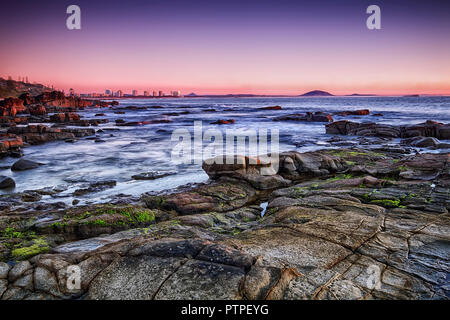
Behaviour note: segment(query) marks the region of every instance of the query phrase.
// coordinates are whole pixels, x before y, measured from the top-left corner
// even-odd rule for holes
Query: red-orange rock
[[[42,105],[34,105],[29,107],[29,113],[32,115],[43,115],[47,114],[47,112],[46,108]]]
[[[68,113],[59,113],[55,114],[50,117],[50,121],[55,122],[67,122],[80,121],[80,117],[78,114],[70,112],[66,112]]]

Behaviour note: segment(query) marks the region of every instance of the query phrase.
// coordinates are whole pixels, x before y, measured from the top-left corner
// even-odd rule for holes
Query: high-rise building
[[[138,96],[138,91],[136,90],[132,90],[132,95],[134,96]]]
[[[107,96],[111,96],[112,94],[112,90],[107,89],[106,91],[105,89],[105,95]]]
[[[164,95],[163,91],[160,90],[158,93],[158,96],[161,97]]]
[[[69,96],[73,97],[74,95],[75,97],[75,92],[73,88],[70,88],[69,91]]]
[[[181,93],[180,91],[172,91],[171,93],[173,97],[180,97]]]
[[[123,95],[123,94],[122,90],[118,90],[115,94],[116,97],[122,97]]]
[[[148,91],[144,91],[144,96],[147,96],[145,97],[149,96],[149,92]]]
[[[157,92],[155,91],[153,91],[153,95],[152,93],[153,97],[155,97],[157,96]]]

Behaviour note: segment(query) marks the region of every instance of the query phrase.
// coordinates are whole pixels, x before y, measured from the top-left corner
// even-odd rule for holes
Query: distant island
[[[305,93],[299,96],[334,96],[334,95],[328,92],[319,90],[314,90]]]
[[[350,95],[347,96],[377,96],[374,94],[362,94],[354,93]]]

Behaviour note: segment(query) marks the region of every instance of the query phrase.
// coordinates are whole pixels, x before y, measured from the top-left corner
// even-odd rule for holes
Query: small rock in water
[[[108,181],[103,181],[92,183],[90,184],[88,188],[80,189],[75,190],[73,194],[73,195],[78,196],[84,195],[90,193],[102,191],[109,188],[113,188],[118,183],[114,180],[106,180]]]
[[[11,168],[12,171],[20,171],[33,169],[38,168],[38,167],[43,164],[29,160],[23,159],[21,159],[16,162],[15,162]]]
[[[21,197],[22,201],[27,202],[34,202],[38,201],[42,199],[42,195],[36,192],[25,192],[27,193],[23,193]]]
[[[210,123],[213,124],[234,124],[235,122],[235,120],[233,119],[224,120],[220,119],[221,120],[218,120],[214,122]]]
[[[5,176],[0,176],[0,189],[11,188],[15,187],[15,182],[12,178]]]
[[[164,177],[170,175],[176,174],[176,172],[174,171],[163,172],[157,171],[152,171],[150,172],[142,173],[135,175],[132,176],[133,179],[138,180],[152,180]]]

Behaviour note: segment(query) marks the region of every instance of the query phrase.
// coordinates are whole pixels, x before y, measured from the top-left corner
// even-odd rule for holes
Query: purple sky
[[[66,90],[71,87],[83,92],[102,91],[108,89],[129,91],[134,88],[141,90],[181,90],[185,93],[237,93],[298,94],[308,90],[321,89],[340,94],[359,92],[384,94],[423,93],[450,94],[450,1],[289,1],[171,1],[19,1],[2,4],[0,15],[0,38],[2,42],[0,53],[0,76],[27,76],[34,81],[52,84]],[[65,28],[66,7],[71,4],[80,5],[82,15],[82,30],[70,31]],[[367,30],[365,23],[368,16],[365,11],[369,4],[379,4],[382,15],[382,30]]]

